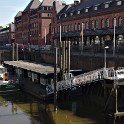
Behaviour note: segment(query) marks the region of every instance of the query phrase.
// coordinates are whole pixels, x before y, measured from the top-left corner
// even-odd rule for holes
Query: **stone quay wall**
[[[97,69],[105,67],[104,66],[104,54],[97,54],[93,55],[89,54],[71,54],[70,61],[71,69],[82,69],[88,71]],[[26,52],[24,53],[20,53],[19,56],[20,60],[24,60],[33,61],[41,63],[45,63],[54,65],[54,53],[48,52]],[[108,55],[107,54],[106,62],[106,66],[109,67],[115,67],[115,69],[118,67],[123,67],[124,65],[124,56],[118,56],[120,55],[113,57],[112,54]],[[9,60],[9,61],[11,60],[11,56],[12,56],[9,51],[4,51],[4,52],[0,52],[2,53],[1,56],[2,57],[1,60],[5,60],[5,61]],[[16,59],[16,54],[15,56],[15,61]],[[2,54],[4,53],[4,55]]]

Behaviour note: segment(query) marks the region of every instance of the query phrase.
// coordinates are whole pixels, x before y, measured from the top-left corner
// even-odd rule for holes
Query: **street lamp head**
[[[105,49],[108,49],[109,47],[110,46],[105,46]]]

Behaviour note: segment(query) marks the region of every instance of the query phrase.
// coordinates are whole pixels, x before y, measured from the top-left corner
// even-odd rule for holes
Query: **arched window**
[[[71,25],[69,23],[68,27],[68,31],[71,31]]]
[[[102,19],[101,23],[101,27],[104,28],[105,28],[104,19]]]
[[[79,32],[80,28],[80,23],[78,23],[77,29]]]
[[[119,27],[120,26],[124,25],[122,24],[123,22],[122,17],[119,17],[118,23],[119,21],[118,25],[119,23]]]
[[[87,20],[86,25],[86,29],[89,29],[89,22]]]
[[[117,22],[116,18],[113,18],[113,28],[115,24],[116,27],[117,26]]]
[[[77,29],[77,24],[75,22],[75,32]]]
[[[106,27],[109,28],[109,19],[106,19]]]
[[[96,29],[98,29],[98,21],[96,19]]]
[[[71,24],[71,31],[75,30],[73,28],[73,24]]]
[[[94,23],[94,21],[91,22],[92,28],[93,30],[95,28]]]
[[[67,32],[67,26],[65,24],[65,32]]]

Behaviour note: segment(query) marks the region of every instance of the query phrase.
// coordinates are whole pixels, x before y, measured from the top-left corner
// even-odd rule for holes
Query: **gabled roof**
[[[25,12],[31,9],[35,9],[38,8],[41,3],[39,0],[31,0],[31,1],[24,10],[23,12]]]
[[[57,0],[43,0],[41,4],[41,6],[53,6],[53,2]]]
[[[23,16],[22,15],[22,11],[19,11],[15,17]]]

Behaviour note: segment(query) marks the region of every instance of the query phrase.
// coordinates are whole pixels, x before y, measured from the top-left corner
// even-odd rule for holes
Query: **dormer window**
[[[105,8],[108,8],[109,7],[109,3],[105,3]]]
[[[94,10],[98,10],[98,6],[96,6],[95,5]]]
[[[80,10],[79,11],[78,9],[77,14],[80,14]]]
[[[122,1],[120,0],[118,2],[117,0],[117,5],[121,5],[122,3]]]
[[[67,14],[65,14],[65,17],[67,17]]]
[[[88,12],[88,8],[87,9],[86,7],[85,12]]]
[[[71,16],[73,16],[73,12],[71,12]]]

